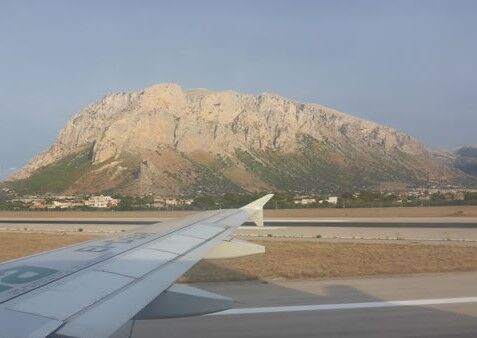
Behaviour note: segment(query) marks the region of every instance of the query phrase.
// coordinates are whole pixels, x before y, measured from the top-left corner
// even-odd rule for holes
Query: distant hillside
[[[477,176],[477,146],[472,146],[468,147],[463,147],[459,149],[459,150],[455,152],[456,158],[456,167],[457,167],[466,173],[472,175]]]
[[[147,88],[141,92],[111,94],[84,108],[61,131],[55,144],[32,160],[28,165],[11,178],[9,185],[19,192],[95,192],[112,191],[130,194],[177,194],[181,193],[272,190],[317,191],[329,191],[391,186],[422,185],[434,182],[452,182],[465,176],[462,172],[433,154],[412,137],[387,127],[351,116],[317,104],[305,104],[271,94],[249,95],[231,91],[215,92],[204,89],[185,91],[175,84],[161,84]]]

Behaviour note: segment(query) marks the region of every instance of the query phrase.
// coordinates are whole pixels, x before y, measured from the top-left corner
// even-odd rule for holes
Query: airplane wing
[[[176,317],[213,312],[229,308],[232,302],[227,298],[200,290],[173,284],[176,280],[202,258],[210,254],[212,258],[228,257],[263,252],[261,248],[249,243],[231,240],[233,231],[247,220],[252,220],[263,226],[263,206],[274,195],[267,195],[241,208],[205,212],[164,224],[147,226],[136,232],[124,234],[113,238],[91,241],[0,264],[0,338],[14,338],[77,337],[102,338],[120,334],[132,320]]]

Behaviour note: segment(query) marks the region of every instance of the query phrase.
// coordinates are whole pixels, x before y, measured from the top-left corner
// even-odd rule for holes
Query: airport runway
[[[477,218],[453,217],[446,218],[438,217],[432,218],[426,217],[416,218],[270,218],[264,220],[264,225],[269,226],[281,226],[292,227],[299,226],[322,227],[348,227],[407,228],[477,228]],[[144,219],[138,218],[78,218],[74,219],[70,218],[0,218],[0,225],[101,225],[117,225],[136,226],[147,225],[170,220],[173,218]],[[253,225],[253,223],[249,222],[245,225]]]
[[[350,240],[405,240],[477,242],[477,219],[462,217],[443,217],[437,218],[416,217],[412,218],[281,218],[265,219],[265,227],[257,227],[249,223],[237,230],[236,234],[245,237],[307,238],[316,238]],[[73,232],[95,233],[102,234],[112,234],[136,230],[145,225],[157,223],[160,228],[164,222],[172,218],[151,219],[125,218],[100,218],[96,219],[88,218],[40,219],[0,218],[0,230],[7,231]]]
[[[259,282],[223,283],[194,285],[232,298],[237,301],[236,306],[245,314],[220,314],[187,318],[136,322],[133,337],[180,337],[229,337],[233,338],[246,337],[419,337],[427,336],[452,337],[477,337],[477,273],[458,273],[456,274],[439,274],[401,277],[349,279],[314,281],[286,281],[265,283]]]

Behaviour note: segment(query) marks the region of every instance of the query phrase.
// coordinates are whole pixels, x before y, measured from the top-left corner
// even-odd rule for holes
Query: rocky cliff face
[[[247,190],[329,190],[365,187],[387,184],[420,184],[434,180],[453,179],[462,174],[435,159],[432,154],[413,138],[390,128],[344,114],[317,104],[303,104],[272,94],[248,95],[230,91],[214,92],[203,89],[185,91],[175,84],[159,84],[135,93],[118,93],[107,96],[83,109],[61,131],[55,144],[35,158],[11,179],[25,189],[39,180],[45,184],[39,189],[48,191],[48,176],[62,171],[64,184],[54,187],[56,191],[91,192],[112,190],[138,194],[153,192],[161,194],[186,193],[201,191],[217,192]]]

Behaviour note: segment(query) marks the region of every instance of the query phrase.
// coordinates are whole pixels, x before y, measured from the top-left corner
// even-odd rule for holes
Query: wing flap
[[[199,289],[179,284],[175,284],[161,294],[152,302],[134,317],[135,320],[162,319],[183,317],[200,315],[214,312],[223,311],[231,308],[233,304],[233,300],[227,297]]]
[[[186,229],[180,231],[179,234],[181,235],[200,238],[205,239],[218,235],[219,233],[224,231],[224,228],[220,226],[214,225],[214,223],[201,223],[203,224],[198,224],[190,227]]]
[[[73,279],[57,282],[45,290],[9,308],[13,310],[56,319],[62,321],[118,290],[130,283],[133,279],[129,277],[98,271],[89,271]]]
[[[204,239],[193,237],[181,235],[177,234],[178,235],[173,235],[163,239],[156,241],[146,247],[152,249],[169,252],[179,255],[184,253],[199,245],[204,242]]]
[[[0,309],[0,338],[44,338],[59,328],[63,323],[63,322],[52,319],[25,313],[4,309]],[[15,335],[11,335],[13,331]]]
[[[113,259],[112,261],[98,268],[97,270],[133,277],[131,278],[138,278],[163,265],[177,257],[177,254],[146,248],[144,249],[140,249],[130,253],[125,254]]]

